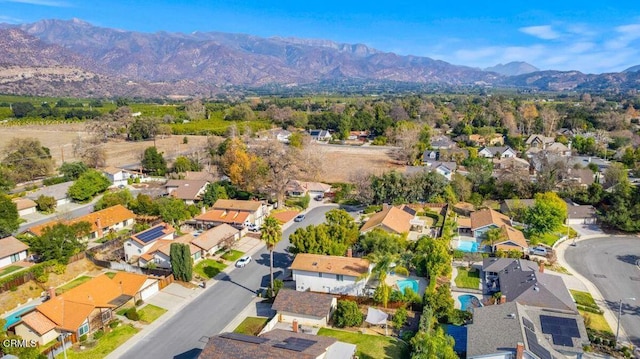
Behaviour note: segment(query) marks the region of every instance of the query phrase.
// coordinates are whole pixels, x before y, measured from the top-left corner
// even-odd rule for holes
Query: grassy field
[[[198,274],[201,277],[205,278],[210,279],[214,277],[223,270],[226,266],[225,264],[209,259],[204,259],[194,266],[194,273]]]
[[[230,261],[235,261],[242,257],[244,254],[245,253],[237,250],[231,250],[222,255],[223,260],[224,259]]]
[[[410,357],[409,349],[407,345],[392,338],[376,335],[370,335],[333,329],[321,328],[317,335],[332,337],[344,342],[354,344],[358,347],[356,354],[359,358],[366,359],[402,359]]]
[[[238,333],[249,335],[257,336],[267,323],[270,318],[260,317],[247,317],[238,326],[233,332]]]
[[[130,325],[120,325],[99,339],[97,343],[94,347],[87,349],[81,351],[75,347],[71,350],[67,350],[67,355],[69,359],[100,359],[105,357],[119,346],[121,345],[138,332],[139,330]]]
[[[140,321],[149,324],[151,323],[168,311],[163,308],[154,305],[148,304],[138,311],[140,315]]]
[[[56,289],[56,295],[59,295],[86,282],[92,279],[92,277],[86,276],[81,276],[64,285],[57,288]]]
[[[460,288],[478,289],[480,284],[479,271],[475,269],[470,270],[464,267],[457,267],[458,274],[455,279],[456,286]]]
[[[4,276],[11,273],[19,270],[23,268],[24,267],[13,265],[11,265],[5,268],[0,271],[0,277]]]
[[[590,293],[581,291],[574,290],[570,290],[570,292],[574,299],[577,304],[580,305],[590,307],[597,309],[598,309],[598,305],[597,304]]]

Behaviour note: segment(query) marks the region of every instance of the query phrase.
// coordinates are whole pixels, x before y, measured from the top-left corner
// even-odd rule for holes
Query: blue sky
[[[214,31],[251,34],[266,37],[274,36],[325,39],[348,43],[362,43],[380,50],[406,55],[426,56],[460,65],[483,67],[514,61],[525,61],[541,69],[574,70],[590,73],[620,71],[640,63],[640,7],[633,1],[608,2],[602,1],[513,1],[509,2],[493,1],[482,2],[461,0],[456,2],[412,1],[401,0],[389,1],[320,1],[188,0],[109,0],[0,0],[0,22],[27,23],[50,18],[66,19],[79,18],[95,25],[144,32],[166,31],[172,32]]]

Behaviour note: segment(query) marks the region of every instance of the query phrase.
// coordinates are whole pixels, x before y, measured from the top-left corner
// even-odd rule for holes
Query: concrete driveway
[[[175,283],[172,283],[151,297],[147,299],[147,303],[155,305],[165,309],[170,310],[174,309],[181,305],[182,305],[183,300],[193,294],[197,289],[189,289],[179,284]]]
[[[571,229],[572,227],[579,235],[583,237],[590,236],[606,236],[606,235],[602,230],[599,225],[595,224],[580,224],[576,225],[571,225]]]

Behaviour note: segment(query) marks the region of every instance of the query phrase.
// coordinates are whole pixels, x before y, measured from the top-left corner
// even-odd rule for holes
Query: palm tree
[[[261,240],[265,241],[267,248],[270,253],[270,283],[272,294],[274,290],[273,265],[273,252],[277,244],[282,238],[282,233],[281,226],[279,222],[276,218],[270,216],[265,218],[264,222],[261,229]]]

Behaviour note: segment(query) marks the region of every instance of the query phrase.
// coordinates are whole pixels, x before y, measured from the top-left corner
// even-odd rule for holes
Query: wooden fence
[[[171,274],[162,279],[159,279],[158,283],[159,289],[160,290],[164,289],[166,287],[170,284],[174,282],[175,279],[174,278],[173,274]]]
[[[58,354],[62,353],[63,349],[62,346],[63,344],[60,340],[50,347],[40,353],[48,358],[54,359]],[[70,333],[72,334],[65,339],[65,347],[68,351],[72,345],[78,341],[76,333]]]

